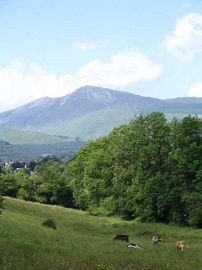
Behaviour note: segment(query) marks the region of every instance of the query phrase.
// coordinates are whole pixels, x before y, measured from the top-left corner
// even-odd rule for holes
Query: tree
[[[188,116],[180,121],[175,119],[171,123],[171,151],[168,158],[169,174],[168,188],[165,193],[169,194],[170,214],[170,221],[177,223],[192,224],[190,217],[191,213],[191,209],[193,209],[193,202],[199,199],[200,189],[201,176],[200,171],[202,168],[202,139],[201,135],[202,129],[202,121],[196,116]]]
[[[175,119],[169,124],[162,113],[152,113],[147,115],[141,115],[136,118],[129,124],[116,128],[107,136],[90,142],[79,151],[74,159],[70,164],[70,170],[72,178],[71,185],[76,205],[80,208],[86,210],[93,208],[104,208],[112,214],[117,214],[129,219],[137,217],[144,221],[168,222],[200,226],[202,218],[201,211],[202,207],[202,181],[201,177],[202,163],[202,157],[201,120],[197,117],[188,116],[180,121]]]
[[[0,174],[0,194],[3,195],[7,196],[16,197],[19,187],[17,183],[17,179],[16,179],[15,175],[11,169],[7,169],[3,171],[4,172]]]
[[[70,184],[70,178],[68,170],[68,165],[59,160],[55,158],[51,159],[49,158],[39,164],[35,169],[36,176],[33,179],[34,185],[36,186],[34,198],[37,201],[50,204],[57,204],[62,205],[68,207],[73,207],[72,190]]]

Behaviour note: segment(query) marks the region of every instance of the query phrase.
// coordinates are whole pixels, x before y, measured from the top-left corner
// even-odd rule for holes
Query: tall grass
[[[118,218],[98,217],[91,216],[85,212],[68,209],[56,206],[50,206],[6,198],[5,203],[5,208],[0,218],[0,270],[12,269],[17,270],[85,270],[131,270],[135,269],[140,270],[202,270],[202,230],[178,227],[169,225],[155,224],[140,224],[133,222],[126,222]],[[117,234],[128,234],[131,242],[142,245],[144,250],[128,249],[126,243],[111,240]],[[185,240],[189,246],[183,253],[175,249],[175,242],[180,239]],[[151,238],[154,233],[159,233],[163,240],[162,244],[156,247],[152,245]],[[58,229],[54,230],[41,225],[45,219],[53,219]]]

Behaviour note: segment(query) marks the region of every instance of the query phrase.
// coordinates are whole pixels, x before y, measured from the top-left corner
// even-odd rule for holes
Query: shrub
[[[55,222],[51,219],[46,219],[42,224],[42,225],[47,227],[50,228],[55,229],[56,231],[56,226]]]

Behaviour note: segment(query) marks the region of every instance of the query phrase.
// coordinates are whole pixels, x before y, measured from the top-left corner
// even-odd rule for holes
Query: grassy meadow
[[[9,269],[16,270],[66,270],[116,270],[165,270],[202,270],[202,230],[198,230],[189,228],[158,224],[143,224],[132,221],[124,221],[119,218],[111,217],[99,217],[91,216],[85,212],[54,206],[50,206],[36,203],[26,202],[14,199],[6,198],[4,202],[4,209],[0,219],[0,269],[5,270]],[[125,242],[111,240],[117,234],[128,234],[130,238],[130,242],[136,243],[142,246],[144,250],[129,249]],[[163,240],[161,246],[153,246],[151,242],[151,238],[154,233],[159,233]],[[188,245],[184,252],[178,251],[175,247],[176,240],[185,240]],[[42,222],[49,218],[53,219],[57,226],[56,230],[42,226]]]

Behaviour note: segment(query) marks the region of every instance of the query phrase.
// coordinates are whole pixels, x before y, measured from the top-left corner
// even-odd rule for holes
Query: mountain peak
[[[113,98],[112,96],[115,91],[110,89],[95,86],[87,85],[82,87],[81,87],[74,92],[73,95],[79,97],[79,99],[85,99],[91,102],[98,102],[111,103]]]
[[[82,93],[91,94],[96,93],[94,92],[100,93],[111,91],[113,92],[114,90],[102,87],[94,86],[90,85],[87,85],[83,86],[79,88],[74,92],[72,93]]]
[[[103,90],[107,88],[101,87],[90,85],[86,85],[81,87],[80,87],[75,91],[88,91]]]

